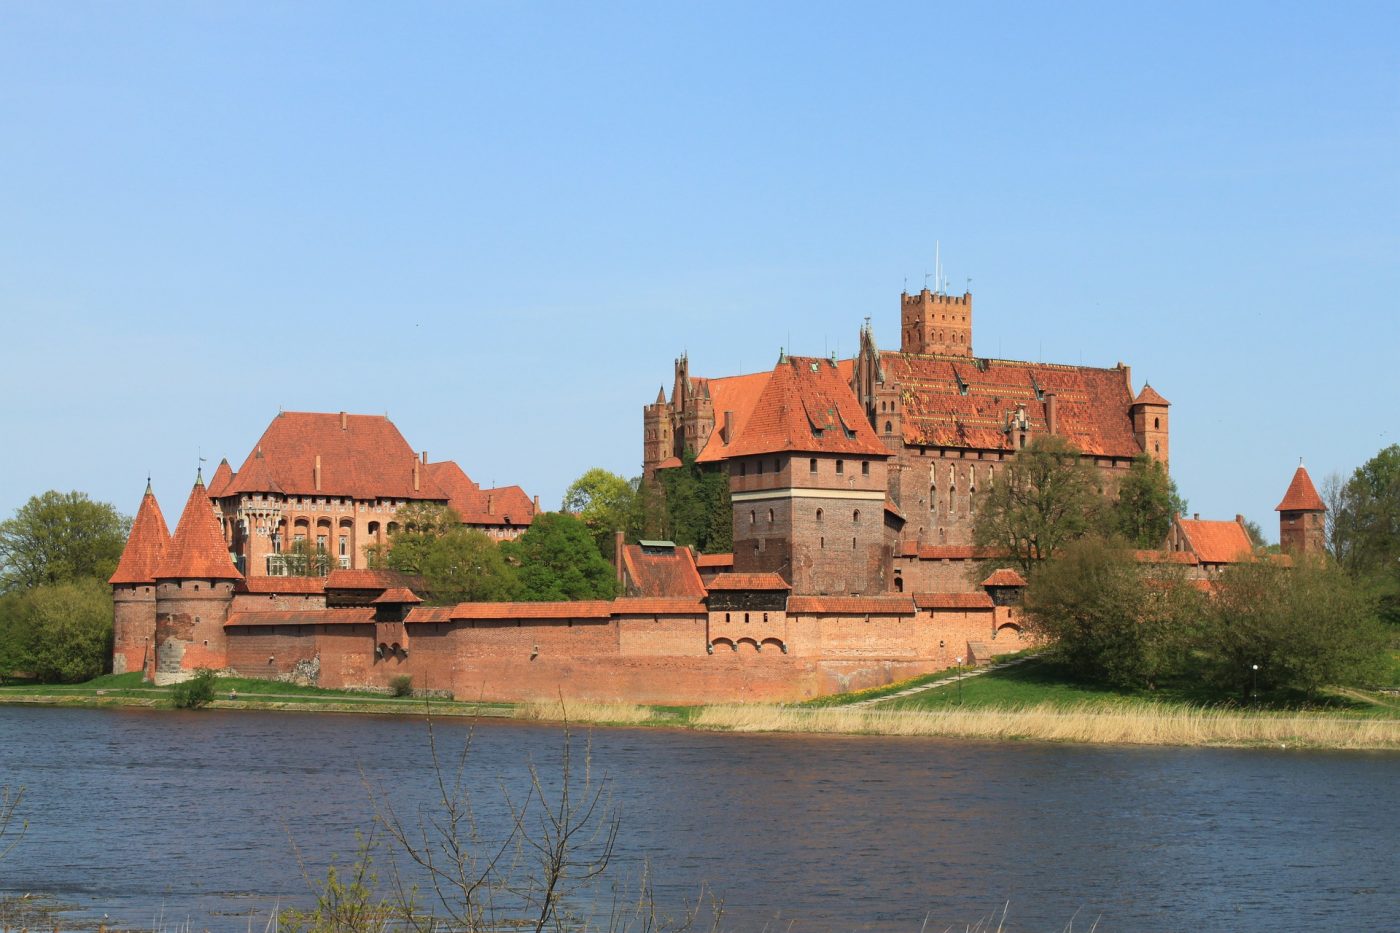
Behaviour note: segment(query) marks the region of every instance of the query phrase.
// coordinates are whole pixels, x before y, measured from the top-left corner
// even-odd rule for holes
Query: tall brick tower
[[[1283,553],[1297,555],[1320,555],[1325,552],[1325,520],[1326,506],[1316,490],[1304,466],[1300,463],[1284,497],[1276,509],[1280,514],[1280,545]]]
[[[155,573],[155,649],[154,682],[160,686],[188,679],[198,667],[225,668],[227,655],[224,628],[232,602],[234,582],[243,578],[232,560],[201,476],[197,478],[172,538]]]
[[[901,351],[905,353],[947,355],[972,357],[972,297],[969,292],[956,296],[930,291],[926,288],[916,295],[901,294]]]
[[[119,674],[146,670],[155,649],[156,590],[155,575],[170,544],[170,534],[149,480],[117,568],[109,580],[113,590],[114,623],[113,673]]]
[[[783,356],[778,363],[744,427],[730,448],[729,479],[733,507],[734,569],[741,573],[774,572],[786,579],[795,594],[830,595],[873,595],[887,591],[892,574],[893,539],[886,535],[884,515],[888,450],[872,431],[861,406],[832,360]]]
[[[1134,435],[1146,455],[1169,468],[1169,431],[1168,410],[1170,403],[1147,383],[1131,404],[1130,413],[1132,418]]]
[[[656,403],[644,406],[644,471],[649,477],[661,462],[675,455],[671,407],[666,400],[663,387],[658,392]]]

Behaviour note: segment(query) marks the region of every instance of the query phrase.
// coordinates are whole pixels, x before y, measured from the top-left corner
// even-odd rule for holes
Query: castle
[[[158,684],[183,679],[199,666],[336,687],[381,687],[407,673],[417,687],[488,699],[519,700],[543,696],[681,703],[748,699],[789,700],[882,684],[1026,647],[1016,604],[1025,581],[1015,571],[975,572],[989,553],[971,546],[971,515],[996,474],[1037,434],[1063,435],[1096,467],[1109,489],[1139,455],[1168,462],[1168,402],[1148,385],[1134,395],[1129,371],[988,359],[972,356],[972,299],[927,292],[901,298],[901,351],[880,351],[867,322],[854,360],[781,356],[770,372],[712,379],[691,377],[687,358],[676,360],[673,394],[644,407],[644,467],[649,475],[679,465],[686,450],[729,476],[734,552],[701,556],[666,542],[617,543],[616,570],[623,597],[585,602],[420,604],[417,581],[357,564],[356,549],[382,542],[398,509],[413,501],[450,502],[468,520],[505,537],[527,524],[536,511],[523,496],[477,489],[454,464],[432,464],[409,449],[386,419],[340,414],[281,414],[236,474],[222,463],[208,489],[197,479],[172,536],[148,485],[112,585],[116,612],[114,670],[142,670]],[[1219,569],[1253,554],[1242,520],[1230,523],[1178,518],[1161,550],[1139,553],[1141,560],[1184,565],[1204,586]],[[1284,550],[1304,554],[1321,548],[1324,506],[1301,465],[1279,507]],[[340,564],[323,577],[277,575],[278,554],[297,539],[334,553]]]

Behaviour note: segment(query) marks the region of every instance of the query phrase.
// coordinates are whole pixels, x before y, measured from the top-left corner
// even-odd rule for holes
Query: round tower
[[[154,681],[159,686],[187,679],[199,668],[223,669],[227,664],[227,653],[224,629],[232,602],[234,583],[242,577],[234,565],[201,477],[197,478],[169,546],[155,574],[155,626]]]
[[[112,670],[116,675],[140,670],[148,676],[155,645],[156,592],[155,575],[170,543],[170,535],[149,481],[117,568],[109,581],[113,591],[114,631]]]

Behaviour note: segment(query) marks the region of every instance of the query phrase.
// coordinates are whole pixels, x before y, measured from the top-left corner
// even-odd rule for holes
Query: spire
[[[241,579],[242,575],[234,565],[224,541],[222,532],[201,478],[198,475],[169,545],[155,575],[159,579]]]
[[[1275,511],[1327,511],[1325,506],[1300,458],[1300,463],[1283,499],[1277,507]]]
[[[108,582],[113,585],[153,583],[156,571],[169,547],[170,534],[148,477],[147,486],[131,528],[127,542],[115,571]]]
[[[1154,389],[1151,387],[1150,383],[1145,383],[1143,388],[1133,402],[1133,406],[1142,405],[1151,405],[1170,406],[1169,402]]]
[[[665,404],[666,401],[664,389],[664,385],[658,389],[658,395],[656,400],[656,404],[660,405]]]

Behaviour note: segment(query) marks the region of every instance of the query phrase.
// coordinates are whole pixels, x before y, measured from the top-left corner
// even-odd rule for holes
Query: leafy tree
[[[519,563],[520,599],[531,601],[572,600],[610,598],[616,594],[615,572],[596,547],[586,525],[578,519],[563,513],[548,513],[536,516],[529,529],[516,541],[507,543],[507,555]]]
[[[331,570],[331,557],[324,546],[312,545],[303,538],[294,541],[289,549],[282,554],[282,562],[286,576],[303,577],[325,577]]]
[[[389,537],[383,550],[377,553],[371,553],[371,566],[416,574],[423,574],[426,561],[440,539],[451,533],[464,529],[459,515],[448,506],[436,503],[412,503],[398,511],[396,527]]]
[[[1031,574],[1040,562],[1053,557],[1058,548],[1092,530],[1099,523],[1103,505],[1094,468],[1085,462],[1078,451],[1059,435],[1041,435],[1023,449],[996,476],[974,518],[974,539],[978,545],[1000,548],[1013,555],[1024,573]]]
[[[1174,516],[1186,512],[1186,503],[1179,494],[1175,484],[1162,463],[1145,455],[1137,457],[1120,483],[1117,499],[1109,510],[1109,519],[1113,531],[1138,548],[1153,549],[1160,548],[1166,540]]]
[[[1231,565],[1217,579],[1206,635],[1200,645],[1211,680],[1245,698],[1256,687],[1264,691],[1288,689],[1314,693],[1324,685],[1364,683],[1377,675],[1385,639],[1371,595],[1330,561],[1300,561],[1292,568],[1262,560]]]
[[[655,488],[644,491],[643,508],[650,512],[651,523],[647,528],[648,534],[671,540],[680,545],[688,545],[703,553],[724,553],[732,550],[732,511],[727,474],[721,470],[696,464],[694,451],[688,448],[684,452],[681,466],[659,472],[652,484]]]
[[[637,485],[617,475],[600,468],[591,468],[570,485],[564,495],[563,510],[575,514],[588,528],[600,553],[607,559],[614,559],[615,531],[627,532],[634,523],[637,506]]]
[[[171,697],[172,704],[178,709],[196,709],[204,707],[214,699],[217,673],[209,668],[198,668],[192,678],[178,683],[172,688]]]
[[[1245,519],[1243,523],[1243,527],[1250,542],[1253,548],[1257,551],[1266,549],[1270,547],[1259,523],[1251,519]]]
[[[507,601],[515,598],[519,590],[516,572],[507,562],[501,546],[480,530],[460,526],[428,543],[422,551],[414,571],[421,574],[426,581],[431,603],[449,605],[467,601]],[[397,552],[397,548],[390,553],[391,561]]]
[[[1180,669],[1202,613],[1200,595],[1188,584],[1178,567],[1139,564],[1122,542],[1110,543],[1095,537],[1087,537],[1065,544],[1032,578],[1024,596],[1023,611],[1029,629],[1048,641],[1078,677],[1130,688],[1155,687],[1162,677]]]
[[[22,595],[17,604],[17,621],[22,630],[16,634],[17,664],[43,682],[81,682],[102,674],[110,659],[112,647],[113,609],[110,590],[101,580],[90,578],[33,588]]]
[[[130,527],[130,521],[109,504],[92,501],[85,493],[48,491],[27,501],[12,518],[0,523],[0,591],[31,588],[88,578],[106,580],[117,567]]]
[[[1337,559],[1349,570],[1357,574],[1392,570],[1400,559],[1400,443],[1384,449],[1356,470],[1342,488],[1336,516]]]

